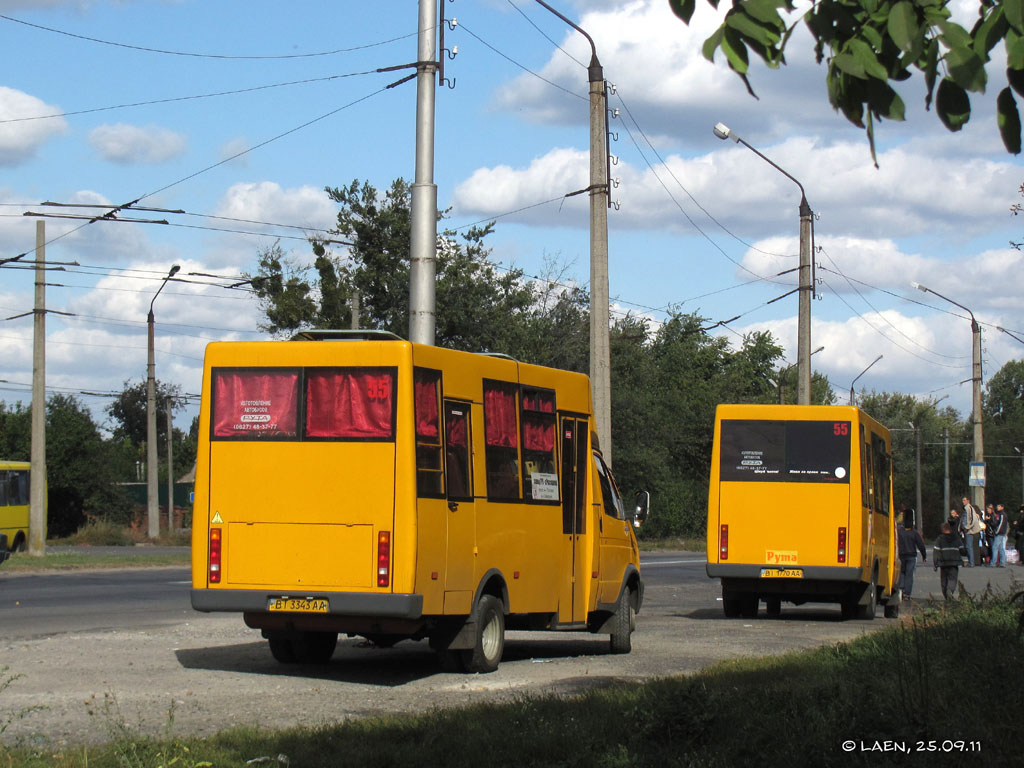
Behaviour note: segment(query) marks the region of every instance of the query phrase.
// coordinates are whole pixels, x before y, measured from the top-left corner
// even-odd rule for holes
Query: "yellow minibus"
[[[507,357],[473,354],[412,343],[385,332],[307,331],[288,341],[211,343],[205,353],[194,505],[191,600],[195,610],[241,612],[248,627],[261,630],[279,662],[324,663],[333,655],[339,633],[365,637],[379,646],[426,637],[447,670],[493,672],[502,657],[505,629],[572,630],[609,634],[611,652],[628,652],[643,593],[634,527],[646,515],[646,503],[628,511],[596,444],[587,376],[521,363]]]
[[[723,609],[727,617],[753,618],[764,600],[769,617],[779,615],[782,602],[839,602],[844,618],[874,619],[877,603],[884,604],[885,617],[897,617],[900,603],[898,561],[892,493],[892,468],[890,432],[857,407],[722,404],[716,412],[707,526],[707,576],[721,579]]]
[[[27,549],[30,512],[30,462],[0,461],[0,562],[6,560],[11,553]]]

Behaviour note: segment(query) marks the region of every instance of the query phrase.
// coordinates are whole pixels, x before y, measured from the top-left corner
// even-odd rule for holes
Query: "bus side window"
[[[524,497],[536,500],[558,501],[555,444],[556,421],[555,414],[555,392],[548,390],[523,389],[522,398],[522,413],[524,477]]]
[[[2,471],[0,474],[0,506],[5,506],[9,504],[7,492],[8,478],[8,472]]]
[[[611,478],[610,473],[599,455],[594,454],[595,468],[600,481],[605,515],[624,521],[625,517],[624,507]]]
[[[485,379],[483,383],[484,403],[485,462],[487,481],[487,498],[497,500],[517,500],[521,498],[519,475],[518,433],[517,416],[517,386],[510,383]]]
[[[444,495],[444,484],[439,411],[440,372],[420,368],[416,368],[414,378],[414,394],[416,435],[417,495],[427,497],[438,497]]]
[[[469,426],[470,412],[470,404],[450,401],[445,401],[445,429],[447,495],[448,499],[468,500],[473,498]]]

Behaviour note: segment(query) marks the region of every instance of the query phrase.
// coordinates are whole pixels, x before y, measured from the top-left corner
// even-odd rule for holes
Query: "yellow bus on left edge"
[[[0,461],[0,563],[8,558],[11,553],[26,550],[28,542],[30,481],[30,464],[26,462]]]

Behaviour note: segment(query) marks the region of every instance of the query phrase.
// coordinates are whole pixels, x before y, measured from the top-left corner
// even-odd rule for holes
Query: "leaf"
[[[747,0],[741,4],[745,13],[757,21],[773,26],[781,31],[785,28],[785,24],[778,10],[779,6],[787,4],[778,0]]]
[[[1005,39],[1005,45],[1007,53],[1007,66],[1013,69],[1024,69],[1024,37],[1019,35],[1011,29],[1008,29]]]
[[[730,67],[739,74],[745,75],[749,68],[749,61],[746,47],[738,33],[733,30],[726,27],[720,45],[721,49],[726,56]]]
[[[1007,151],[1014,154],[1021,154],[1021,121],[1016,102],[1009,88],[1004,88],[997,96],[998,123],[1001,136]]]
[[[982,58],[969,47],[958,47],[947,52],[943,59],[947,67],[949,75],[961,87],[967,90],[983,93],[985,89],[987,79]]]
[[[926,110],[930,108],[933,97],[937,72],[938,46],[938,41],[934,39],[929,41],[925,50],[923,59],[918,65],[924,73],[926,89],[926,96],[925,100]]]
[[[901,121],[905,120],[905,105],[898,93],[886,82],[881,82],[874,79],[867,82],[868,106],[877,115],[890,120]]]
[[[1019,33],[1024,35],[1024,0],[1003,0],[1002,6],[1007,22]]]
[[[742,12],[733,10],[727,16],[725,22],[729,28],[739,33],[748,42],[755,42],[767,48],[780,42],[781,36],[777,31],[769,28]]]
[[[917,40],[921,35],[921,30],[917,21],[917,15],[912,3],[906,0],[902,0],[892,7],[887,22],[887,30],[890,37],[899,49],[907,53],[913,50]]]
[[[942,41],[949,49],[964,48],[969,48],[973,42],[969,33],[961,26],[955,23],[947,21],[944,21],[937,24],[941,31],[941,37]]]
[[[707,60],[713,62],[715,52],[720,45],[724,35],[724,26],[718,28],[712,35],[707,38],[703,44],[702,53]]]
[[[996,8],[984,20],[980,20],[972,31],[972,35],[974,39],[973,47],[976,53],[987,60],[989,52],[998,42],[1004,38],[1009,27],[1002,8]]]
[[[888,73],[885,67],[880,63],[874,50],[864,41],[857,38],[853,38],[848,41],[846,45],[846,50],[855,57],[862,67],[864,72],[869,76],[884,80],[888,80]]]
[[[1008,82],[1015,92],[1023,96],[1024,96],[1024,69],[1012,69],[1008,68],[1006,72]]]
[[[670,7],[674,14],[688,24],[689,24],[695,9],[695,0],[669,0]]]
[[[862,63],[851,54],[847,53],[842,53],[832,58],[832,62],[838,69],[851,76],[864,80],[867,76]]]
[[[936,110],[941,121],[951,131],[959,131],[970,119],[970,104],[968,95],[965,90],[950,78],[946,77],[941,80],[938,86],[936,98]]]

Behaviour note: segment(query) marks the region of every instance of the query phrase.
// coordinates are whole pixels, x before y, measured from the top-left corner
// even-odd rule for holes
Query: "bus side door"
[[[589,511],[586,507],[588,472],[588,441],[589,423],[587,419],[563,417],[561,421],[561,443],[563,547],[561,577],[559,587],[559,621],[565,623],[585,621],[588,607],[586,588],[589,582],[588,565],[594,554],[587,552],[587,545],[592,539],[587,536],[586,518]]]
[[[595,452],[593,456],[595,472],[594,498],[600,535],[598,600],[603,603],[614,603],[618,598],[624,573],[633,556],[633,547],[630,522],[627,518],[626,511],[611,474],[600,455]]]
[[[471,599],[475,584],[474,568],[475,564],[474,548],[476,541],[476,510],[472,483],[471,420],[471,403],[445,399],[444,404],[445,457],[445,483],[447,506],[447,535],[445,581],[446,603],[450,603],[449,593],[461,593],[461,597]]]

